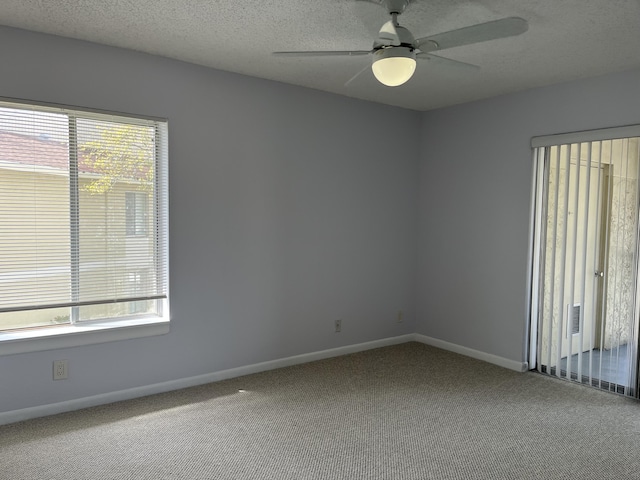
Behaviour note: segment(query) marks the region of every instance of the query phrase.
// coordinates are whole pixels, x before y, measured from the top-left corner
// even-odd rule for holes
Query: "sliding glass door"
[[[636,379],[638,324],[638,262],[639,168],[640,128],[626,128],[540,138],[534,140],[537,179],[535,200],[531,306],[532,332],[532,360],[540,372],[614,391],[627,395],[637,395]]]

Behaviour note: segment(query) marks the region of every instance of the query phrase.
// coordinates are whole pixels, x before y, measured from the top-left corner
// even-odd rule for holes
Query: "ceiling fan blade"
[[[280,56],[289,56],[293,57],[306,56],[353,56],[368,55],[372,52],[369,50],[358,50],[354,51],[284,51],[272,52],[273,55]]]
[[[375,45],[382,46],[382,45],[389,46],[398,46],[401,42],[395,26],[394,22],[390,20],[383,25],[380,30],[378,34],[378,38]]]
[[[371,68],[371,66],[372,65],[368,64],[344,84],[345,87],[347,87],[363,73]]]
[[[518,17],[510,17],[498,20],[475,25],[430,36],[426,37],[418,38],[416,42],[417,47],[423,52],[437,51],[459,46],[472,44],[497,39],[520,35],[528,30],[528,24],[526,20]]]
[[[416,55],[417,60],[418,59],[426,60],[433,64],[442,65],[447,67],[451,67],[477,70],[481,68],[477,65],[476,65],[447,58],[431,54],[432,53],[420,53]]]

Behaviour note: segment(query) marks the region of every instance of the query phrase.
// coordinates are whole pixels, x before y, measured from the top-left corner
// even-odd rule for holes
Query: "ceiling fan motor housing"
[[[405,46],[409,46],[413,49],[415,41],[414,37],[409,30],[403,27],[398,25],[396,29],[397,34],[400,41],[400,45]]]
[[[382,2],[387,9],[390,14],[393,13],[402,14],[410,3],[410,0],[384,0]]]

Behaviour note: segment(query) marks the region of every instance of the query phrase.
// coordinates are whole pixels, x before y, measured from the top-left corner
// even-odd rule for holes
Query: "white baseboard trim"
[[[12,423],[81,409],[185,388],[242,376],[333,357],[388,346],[414,341],[413,333],[400,336],[340,347],[268,361],[250,365],[170,381],[123,390],[61,402],[0,413],[0,425]]]
[[[81,409],[195,386],[256,373],[305,363],[357,352],[414,341],[422,343],[487,362],[512,370],[523,372],[528,370],[528,364],[524,362],[519,362],[469,348],[420,334],[413,334],[405,335],[303,354],[220,371],[149,385],[61,402],[0,413],[0,425],[8,424],[40,417],[62,413]]]
[[[520,372],[524,372],[528,370],[528,362],[520,362],[501,357],[491,354],[455,344],[420,334],[413,334],[413,340],[422,343],[463,355],[490,363],[512,370]]]

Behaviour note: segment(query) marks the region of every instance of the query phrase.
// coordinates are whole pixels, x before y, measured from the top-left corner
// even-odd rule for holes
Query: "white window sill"
[[[26,330],[0,332],[0,356],[14,354],[57,349],[86,345],[165,334],[169,332],[169,320],[156,317],[149,318],[127,319],[104,322],[94,322],[48,328],[37,328]]]

